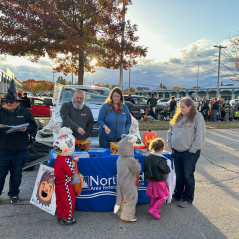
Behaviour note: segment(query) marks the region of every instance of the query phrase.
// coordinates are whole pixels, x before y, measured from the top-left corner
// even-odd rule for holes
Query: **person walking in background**
[[[8,89],[8,93],[5,95],[4,102],[5,106],[0,111],[0,124],[15,126],[24,124],[28,123],[29,125],[9,134],[6,134],[6,131],[11,128],[0,128],[0,194],[1,196],[4,187],[6,176],[10,170],[9,190],[8,194],[11,199],[11,203],[15,203],[19,202],[19,195],[20,191],[19,188],[21,183],[22,177],[22,168],[25,162],[27,157],[28,147],[28,143],[29,139],[28,134],[35,134],[37,130],[37,125],[33,116],[29,110],[22,109],[18,107],[18,100],[14,83],[14,80],[12,80]]]
[[[221,99],[219,102],[219,119],[220,121],[224,121],[226,112],[225,111],[225,106],[224,99]]]
[[[191,205],[194,199],[195,183],[194,174],[197,162],[200,156],[200,152],[202,147],[205,140],[206,131],[205,122],[203,117],[201,113],[197,112],[196,106],[193,101],[190,97],[186,97],[181,99],[179,103],[181,107],[178,107],[176,112],[173,118],[170,122],[170,128],[168,132],[168,141],[167,139],[168,146],[174,153],[174,162],[176,177],[176,183],[175,190],[172,198],[176,201],[181,201],[178,205],[179,207],[186,208]]]
[[[124,102],[122,91],[119,87],[115,87],[110,93],[104,104],[102,106],[99,113],[98,119],[98,123],[100,127],[99,130],[99,141],[100,147],[110,147],[110,142],[119,142],[121,139],[121,135],[123,134],[127,134],[131,125],[131,118],[129,110],[127,106],[123,104]]]
[[[196,102],[195,102],[198,112],[201,112],[202,105],[202,101],[201,101],[199,96],[196,97]]]
[[[215,100],[214,97],[209,103],[208,107],[209,105],[209,114],[208,121],[213,121],[213,109],[212,111],[213,104]]]
[[[20,107],[24,109],[30,109],[31,108],[31,104],[30,100],[27,96],[27,93],[23,93],[23,97],[22,95],[20,102]]]
[[[171,97],[170,106],[170,112],[174,111],[176,109],[177,103],[175,99],[175,96],[173,96]]]
[[[234,117],[234,111],[235,101],[231,101],[233,102],[229,103],[229,121],[233,121]]]
[[[127,99],[124,101],[130,101],[131,103],[131,104],[129,108],[130,113],[132,113],[132,108],[134,103],[135,105],[135,102],[133,98],[132,99],[131,94],[129,94]]]
[[[150,197],[150,207],[148,211],[150,215],[154,216],[156,219],[160,219],[162,217],[158,214],[161,213],[160,208],[164,203],[167,198],[170,194],[166,184],[166,175],[170,173],[171,171],[170,167],[167,164],[167,159],[162,154],[165,145],[162,138],[156,138],[150,142],[149,149],[153,153],[145,157],[144,162],[144,178],[148,181],[148,185],[145,193]]]
[[[237,122],[239,119],[239,101],[235,104],[234,109],[234,118]]]
[[[154,112],[155,114],[155,107],[157,103],[157,100],[154,96],[154,94],[152,94],[151,98],[148,99],[147,104],[151,105],[150,106]]]
[[[201,112],[203,116],[205,121],[208,119],[209,109],[206,98],[203,98],[202,104],[202,108]]]
[[[214,99],[213,107],[212,105],[213,117],[213,121],[216,122],[217,122],[217,116],[219,108],[219,103],[216,97]]]

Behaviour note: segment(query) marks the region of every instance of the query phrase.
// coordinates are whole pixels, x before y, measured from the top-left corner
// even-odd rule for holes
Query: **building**
[[[7,71],[4,71],[0,69],[0,94],[5,94],[5,91],[6,93],[12,79],[15,81],[15,85],[17,93],[18,91],[22,91],[23,86],[19,82],[15,80],[14,75],[7,67],[6,70]]]
[[[194,98],[196,97],[196,89],[190,89],[165,89],[161,90],[157,89],[153,90],[138,90],[138,88],[135,92],[135,95],[141,95],[147,97],[151,97],[152,94],[154,94],[156,98],[163,98],[161,97],[169,98],[172,96],[174,96],[178,98],[188,96]],[[219,93],[218,97],[219,99],[223,98],[224,100],[228,100],[235,99],[239,98],[239,86],[230,85],[227,85],[223,86],[219,86]],[[217,87],[208,87],[204,88],[198,88],[198,96],[202,98],[202,97],[206,96],[207,99],[211,99],[215,97],[216,97],[217,91]]]

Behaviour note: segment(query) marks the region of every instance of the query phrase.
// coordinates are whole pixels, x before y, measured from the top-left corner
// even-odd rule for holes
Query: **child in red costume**
[[[75,169],[74,165],[71,161],[71,155],[74,151],[75,147],[75,137],[70,134],[63,134],[59,136],[53,143],[53,147],[56,154],[58,155],[55,161],[54,167],[55,181],[56,207],[57,205],[57,219],[61,224],[66,225],[70,225],[75,223],[77,221],[73,217],[74,212],[75,208],[75,203],[76,197],[73,188],[71,184],[71,177],[75,174]]]

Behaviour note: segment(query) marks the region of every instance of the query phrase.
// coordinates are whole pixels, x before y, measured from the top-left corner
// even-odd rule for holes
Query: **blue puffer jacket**
[[[107,103],[103,104],[100,110],[98,118],[98,124],[100,125],[99,134],[106,139],[113,142],[117,142],[121,140],[121,135],[123,134],[127,134],[131,125],[131,118],[129,110],[127,106],[123,104],[123,110],[122,114],[117,113],[113,107],[112,111],[109,111],[109,105],[110,104]],[[103,128],[104,124],[105,125],[111,130],[110,134],[106,134]]]

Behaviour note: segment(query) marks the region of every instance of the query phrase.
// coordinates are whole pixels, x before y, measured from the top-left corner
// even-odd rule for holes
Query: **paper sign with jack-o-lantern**
[[[51,214],[55,216],[56,206],[55,188],[54,179],[54,168],[49,167],[44,165],[40,165],[40,166],[35,184],[30,203]]]

